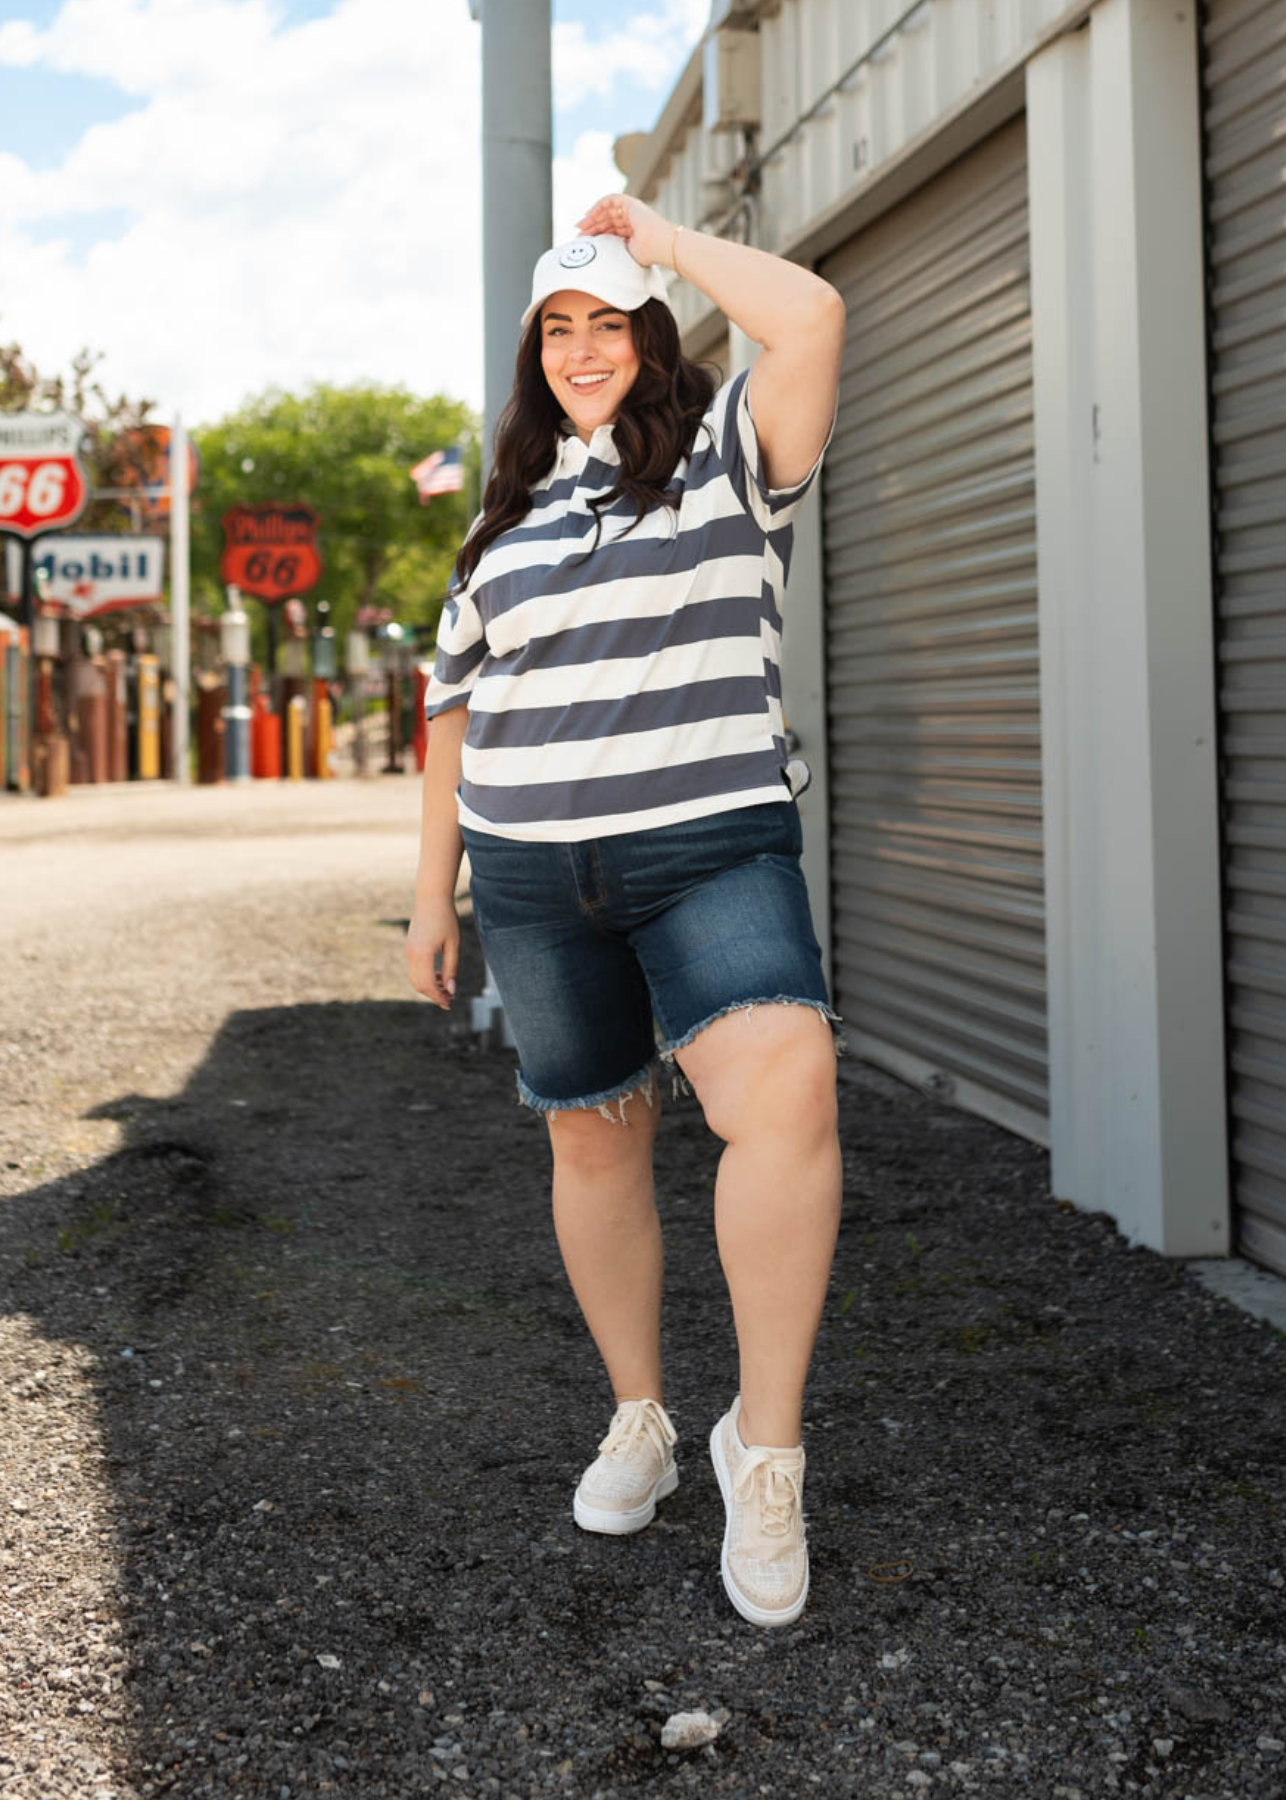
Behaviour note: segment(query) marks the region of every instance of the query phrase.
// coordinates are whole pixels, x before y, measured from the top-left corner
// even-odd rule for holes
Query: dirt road
[[[666,1336],[682,1482],[649,1531],[616,1543],[575,1530],[570,1489],[606,1425],[611,1405],[561,1270],[548,1220],[545,1128],[514,1102],[512,1060],[410,994],[400,951],[415,854],[417,782],[388,777],[294,788],[83,790],[57,802],[0,801],[0,1792],[17,1800],[125,1800],[158,1794],[392,1800],[423,1794],[861,1794],[874,1800],[973,1793],[1078,1800],[1108,1794],[1274,1800],[1286,1784],[1286,1417],[1284,1337],[1205,1293],[1182,1267],[1125,1245],[1110,1224],[1051,1201],[1039,1151],[866,1070],[844,1074],[845,1222],[805,1420],[814,1593],[797,1628],[769,1635],[732,1615],[718,1581],[722,1513],[703,1445],[736,1374],[708,1207],[718,1150],[693,1099],[667,1100],[656,1166],[668,1251]],[[665,1752],[664,1719],[700,1707],[721,1727],[707,1750]],[[468,925],[461,998],[478,989],[481,963]]]

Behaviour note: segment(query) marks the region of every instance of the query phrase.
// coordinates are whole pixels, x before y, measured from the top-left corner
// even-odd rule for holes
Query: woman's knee
[[[660,1111],[660,1093],[654,1082],[650,1089],[638,1089],[620,1099],[595,1107],[565,1108],[545,1114],[555,1164],[585,1172],[606,1171],[650,1155]]]
[[[718,1042],[712,1040],[691,1077],[710,1129],[727,1143],[762,1134],[791,1140],[803,1148],[831,1137],[838,1127],[835,1045],[829,1024],[816,1010],[784,1006],[730,1014],[709,1029],[727,1026]],[[756,1019],[767,1012],[771,1022],[757,1040],[749,1036]],[[748,1035],[739,1043],[735,1035],[739,1023]]]

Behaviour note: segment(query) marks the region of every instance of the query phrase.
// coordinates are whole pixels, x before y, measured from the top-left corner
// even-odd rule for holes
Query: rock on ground
[[[719,1725],[704,1711],[674,1713],[663,1725],[661,1733],[662,1748],[668,1750],[694,1750],[714,1742],[719,1734]]]

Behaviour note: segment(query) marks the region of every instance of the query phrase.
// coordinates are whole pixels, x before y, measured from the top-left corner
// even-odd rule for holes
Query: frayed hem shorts
[[[640,1091],[651,1105],[656,1074],[707,1025],[727,1013],[766,1004],[810,1005],[838,1027],[827,989],[800,862],[802,838],[796,802],[788,799],[735,809],[677,824],[576,842],[529,842],[461,828],[469,857],[474,921],[518,1049],[518,1098],[539,1112],[594,1108],[623,1120],[627,1100]]]

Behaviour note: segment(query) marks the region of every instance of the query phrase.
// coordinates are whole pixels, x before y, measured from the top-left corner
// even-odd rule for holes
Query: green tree
[[[217,423],[194,433],[202,460],[192,528],[194,591],[216,609],[223,604],[217,564],[224,545],[221,516],[236,503],[304,502],[319,514],[324,576],[308,600],[329,602],[331,622],[341,640],[360,606],[386,606],[405,626],[435,627],[454,559],[467,527],[477,488],[477,420],[463,403],[441,396],[422,398],[400,388],[318,385],[299,395],[271,389]],[[467,432],[465,491],[420,503],[409,469],[431,452],[453,444]],[[258,645],[265,631],[263,605],[250,607]]]

